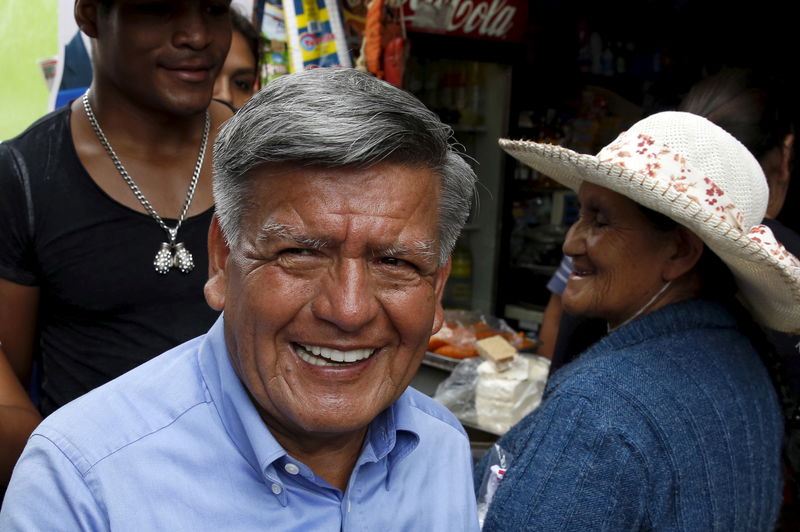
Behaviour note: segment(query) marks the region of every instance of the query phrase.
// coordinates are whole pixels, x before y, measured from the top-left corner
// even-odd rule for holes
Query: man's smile
[[[344,366],[360,362],[367,359],[378,350],[371,348],[354,349],[343,351],[332,348],[312,345],[293,343],[294,350],[298,357],[312,365],[323,366]]]

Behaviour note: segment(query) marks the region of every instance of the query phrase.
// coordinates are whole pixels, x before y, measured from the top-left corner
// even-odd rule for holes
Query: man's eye
[[[288,248],[281,251],[280,253],[284,255],[297,256],[308,256],[313,255],[315,251],[311,249],[303,248]]]
[[[135,5],[135,9],[144,14],[153,15],[162,15],[169,14],[172,10],[172,6],[169,2],[161,1],[156,1],[152,2],[147,2]]]
[[[229,2],[219,2],[214,4],[207,6],[207,11],[210,15],[215,16],[227,15],[230,11],[229,6]]]
[[[383,257],[378,260],[382,265],[389,266],[393,268],[403,268],[416,269],[415,265],[405,260],[394,257]]]

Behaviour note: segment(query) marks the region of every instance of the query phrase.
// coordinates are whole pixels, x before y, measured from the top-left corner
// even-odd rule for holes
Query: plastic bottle
[[[472,303],[472,268],[473,264],[471,251],[465,242],[459,239],[452,255],[452,268],[445,288],[444,303],[445,307],[450,308],[471,309]]]

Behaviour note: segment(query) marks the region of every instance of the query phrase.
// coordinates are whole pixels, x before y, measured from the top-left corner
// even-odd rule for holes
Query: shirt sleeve
[[[111,530],[107,521],[83,477],[70,459],[50,440],[40,435],[33,434],[23,454],[16,466],[0,512],[0,530],[23,532],[53,530],[88,531],[103,531]]]
[[[18,152],[7,143],[0,143],[0,218],[2,225],[0,232],[0,278],[19,284],[28,285],[38,285],[35,262],[35,254],[33,245],[34,217],[30,185],[30,177],[27,166]]]
[[[605,425],[589,398],[571,396],[555,396],[511,431],[500,443],[508,442],[508,448],[512,454],[510,465],[493,498],[485,520],[483,531],[513,530],[517,531],[550,530],[634,530],[646,526],[646,502],[647,492],[646,469],[635,448],[627,442],[621,434]]]

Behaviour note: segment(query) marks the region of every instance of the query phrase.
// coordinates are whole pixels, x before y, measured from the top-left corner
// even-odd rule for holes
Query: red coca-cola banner
[[[450,35],[472,38],[513,41],[522,41],[527,21],[528,0],[402,0],[404,16],[408,29],[412,31]]]

